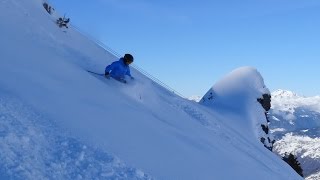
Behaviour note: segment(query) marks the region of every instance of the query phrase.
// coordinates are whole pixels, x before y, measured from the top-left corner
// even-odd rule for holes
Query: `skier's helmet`
[[[130,54],[125,54],[124,57],[125,61],[131,63],[135,60],[134,59],[132,55]]]

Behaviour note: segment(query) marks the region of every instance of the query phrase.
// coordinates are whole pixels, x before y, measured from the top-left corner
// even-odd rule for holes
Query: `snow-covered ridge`
[[[293,113],[296,107],[304,107],[309,109],[320,113],[320,96],[309,97],[301,96],[300,96],[293,92],[284,90],[277,90],[271,94],[272,96],[272,109],[276,109],[280,111],[287,111],[291,113]]]
[[[268,127],[267,123],[267,119],[265,115],[265,111],[266,111],[260,103],[258,103],[258,99],[263,99],[263,95],[270,96],[270,91],[266,87],[263,79],[260,73],[255,68],[251,67],[241,67],[234,70],[228,74],[215,84],[213,86],[203,97],[200,101],[200,104],[207,106],[213,109],[218,110],[222,107],[231,111],[237,116],[247,116],[246,120],[242,119],[243,120],[229,120],[226,122],[237,126],[237,131],[249,137],[255,137],[257,141],[261,142],[267,147],[271,150],[272,148],[273,136],[272,138],[267,130],[263,130],[262,126]]]
[[[264,85],[264,81],[260,73],[254,67],[250,67],[246,66],[248,67],[241,67],[234,70],[223,77],[222,79],[215,83],[212,89],[219,97],[232,95],[236,92],[240,92],[255,98],[260,98],[262,94],[270,94],[270,92],[266,86]]]
[[[299,96],[291,91],[279,90],[272,94],[272,99],[271,103],[272,103],[270,114],[272,119],[274,123],[270,124],[276,128],[284,128],[290,130],[290,131],[295,130],[299,130],[311,128],[315,128],[320,127],[320,96],[310,97]]]
[[[272,93],[272,97],[275,98],[292,98],[299,97],[299,95],[291,91],[279,89],[273,92]]]

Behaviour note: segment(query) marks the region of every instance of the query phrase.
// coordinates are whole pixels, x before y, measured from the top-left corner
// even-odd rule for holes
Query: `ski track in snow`
[[[60,132],[54,124],[40,115],[34,113],[32,109],[28,108],[19,100],[2,96],[0,100],[0,159],[1,163],[0,168],[0,178],[3,179],[153,179],[140,170],[133,168],[127,166],[116,157],[93,147],[85,144],[78,140]]]
[[[208,119],[207,117],[201,109],[197,107],[200,104],[184,99],[178,99],[181,97],[174,97],[174,101],[175,103],[170,102],[165,99],[167,98],[163,98],[163,100],[167,101],[167,102],[169,106],[171,106],[176,109],[181,110],[190,116],[191,118],[196,120],[201,124],[207,128],[211,130],[215,131],[218,129],[220,129],[220,125],[217,123],[213,121]]]

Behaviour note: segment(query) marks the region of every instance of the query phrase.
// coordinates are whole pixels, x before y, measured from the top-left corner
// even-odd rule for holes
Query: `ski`
[[[113,79],[122,83],[126,84],[128,82],[124,79],[120,79],[114,78],[111,77]],[[105,74],[102,74],[87,70],[87,72],[91,73],[96,75],[105,76]],[[108,79],[110,79],[110,77],[106,77]]]
[[[105,75],[103,74],[102,74],[94,72],[87,70],[87,72],[98,75],[103,76]]]

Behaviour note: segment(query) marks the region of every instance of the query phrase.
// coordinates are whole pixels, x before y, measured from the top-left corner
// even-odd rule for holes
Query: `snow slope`
[[[304,171],[304,176],[310,176],[306,179],[311,179],[315,180],[319,179],[320,167],[320,117],[320,96],[308,97],[300,96],[293,92],[280,89],[272,93],[272,107],[270,111],[270,125],[271,131],[277,139],[275,146],[275,152],[283,156],[287,152],[296,155]]]
[[[236,127],[227,122],[234,118],[238,120],[249,118],[229,107],[220,107],[219,112],[180,97],[158,85],[145,76],[133,69],[132,74],[137,78],[126,85],[86,72],[89,70],[102,73],[106,65],[117,59],[116,57],[71,28],[67,30],[60,29],[54,24],[55,19],[43,9],[41,0],[0,0],[0,32],[2,36],[0,43],[0,149],[0,179],[170,179],[239,179],[288,179],[301,179],[290,167],[263,146],[256,138],[244,135],[252,130],[235,131]],[[255,110],[253,116],[261,116]]]

